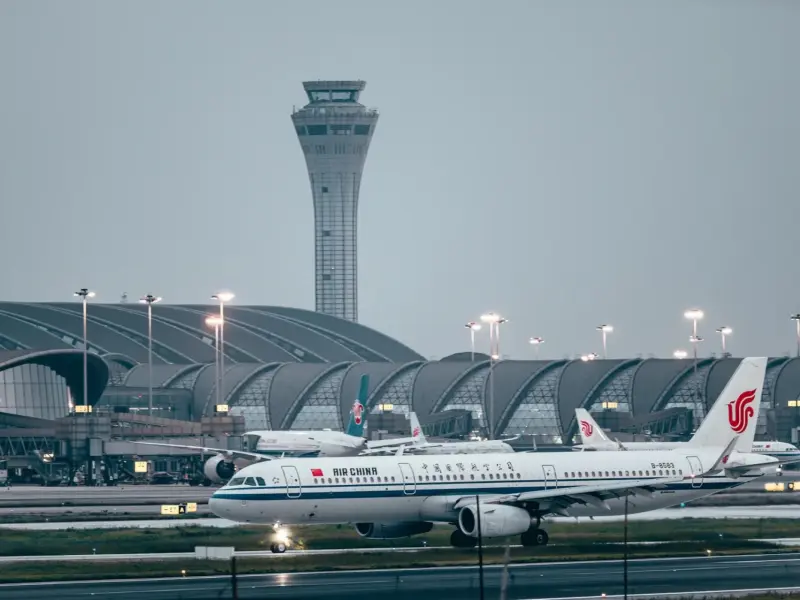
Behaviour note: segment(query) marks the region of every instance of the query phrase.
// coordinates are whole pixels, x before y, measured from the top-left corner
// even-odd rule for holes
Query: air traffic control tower
[[[366,85],[365,81],[318,81],[303,83],[310,103],[291,115],[306,161],[313,196],[315,219],[315,283],[316,311],[353,321],[358,321],[357,234],[357,217],[359,193],[362,173],[371,139],[379,116],[377,111],[368,109],[359,103],[359,95]]]

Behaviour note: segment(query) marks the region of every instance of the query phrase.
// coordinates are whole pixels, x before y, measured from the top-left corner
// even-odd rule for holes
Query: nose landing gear
[[[277,543],[272,543],[270,546],[270,550],[274,553],[285,553],[287,549],[287,545],[285,543],[281,542],[275,542]]]

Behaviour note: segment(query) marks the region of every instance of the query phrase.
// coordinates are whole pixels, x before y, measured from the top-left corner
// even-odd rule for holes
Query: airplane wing
[[[264,455],[252,452],[236,450],[223,449],[208,447],[185,445],[160,443],[145,441],[137,441],[133,444],[142,444],[151,446],[155,446],[193,450],[199,452],[208,453],[223,454],[232,459],[240,458],[257,461],[261,461],[272,460],[274,457]]]
[[[395,438],[383,440],[367,441],[365,450],[361,454],[370,454],[372,450],[383,448],[390,448],[405,445],[411,445],[415,443],[414,438],[410,438]]]
[[[444,445],[440,443],[427,443],[423,444],[406,442],[405,444],[366,449],[359,454],[364,455],[395,455],[399,453],[402,454],[417,454],[423,452],[427,449],[435,447],[440,447]]]
[[[722,451],[712,468],[702,473],[652,479],[637,479],[588,485],[570,485],[563,487],[556,487],[548,489],[487,497],[484,502],[491,504],[506,504],[524,507],[527,502],[534,502],[538,504],[538,511],[540,515],[553,514],[570,517],[569,508],[576,505],[589,505],[610,510],[606,500],[628,496],[632,498],[631,502],[635,505],[636,496],[650,497],[658,490],[671,483],[676,483],[707,475],[725,464],[738,439],[737,435]],[[476,501],[475,496],[465,496],[456,501],[452,510],[457,510]]]
[[[684,480],[683,475],[667,478],[630,480],[623,482],[589,485],[577,485],[491,497],[482,499],[482,503],[493,504],[522,505],[528,502],[539,502],[542,514],[553,514],[570,517],[569,508],[575,505],[589,505],[610,509],[606,502],[610,499],[631,496],[635,505],[635,496],[650,496],[670,483],[676,483]],[[457,510],[465,506],[476,502],[475,496],[464,496],[456,502],[453,509]]]

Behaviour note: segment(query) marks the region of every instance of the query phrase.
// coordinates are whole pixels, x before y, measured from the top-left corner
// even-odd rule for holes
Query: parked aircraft
[[[397,448],[414,442],[414,438],[396,438],[384,440],[372,441],[363,438],[364,426],[363,412],[367,401],[369,380],[367,375],[363,375],[360,382],[359,394],[353,405],[347,427],[344,433],[330,430],[292,431],[259,430],[246,432],[244,436],[255,436],[257,439],[255,451],[250,451],[144,441],[135,442],[144,445],[186,449],[216,455],[205,462],[203,470],[206,477],[214,483],[221,483],[230,479],[237,469],[253,463],[282,457],[353,456],[367,452],[390,448]]]
[[[587,410],[578,407],[575,412],[582,443],[573,447],[577,450],[615,451],[622,450],[650,450],[648,451],[675,449],[684,447],[692,442],[622,442],[610,438],[597,423]],[[791,444],[778,441],[760,441],[753,443],[750,453],[767,455],[790,462],[789,458],[800,462],[800,449]],[[714,415],[715,411],[735,417],[735,405],[731,403],[726,404],[717,401],[712,407],[707,416],[698,428],[692,439],[697,440],[709,435],[716,421],[720,419],[722,415]]]
[[[519,436],[502,440],[480,440],[441,442],[429,442],[423,432],[415,412],[409,412],[409,418],[413,443],[403,445],[399,448],[394,447],[366,451],[362,454],[384,454],[391,453],[439,455],[488,453],[507,453],[514,452],[514,449],[506,442],[516,440]]]
[[[353,523],[360,536],[385,539],[427,533],[436,522],[456,525],[450,541],[456,547],[474,547],[478,535],[489,538],[520,535],[523,546],[546,545],[549,537],[540,524],[546,515],[581,516],[619,515],[660,509],[736,487],[762,475],[761,467],[778,463],[779,459],[749,453],[754,438],[766,359],[744,359],[717,402],[734,404],[734,411],[729,419],[716,410],[712,429],[680,449],[661,451],[483,454],[464,455],[315,458],[305,460],[285,459],[248,466],[209,499],[209,507],[217,516],[245,523],[330,524]],[[285,542],[272,545],[273,552],[285,551]]]

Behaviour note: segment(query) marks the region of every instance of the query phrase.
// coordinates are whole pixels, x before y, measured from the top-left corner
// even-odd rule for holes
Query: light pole
[[[465,324],[464,326],[469,329],[470,333],[471,345],[471,362],[474,362],[475,346],[475,332],[481,330],[481,324],[472,321]]]
[[[140,299],[140,302],[147,304],[148,332],[148,364],[149,368],[148,393],[148,416],[152,417],[153,405],[153,380],[152,345],[152,304],[159,302],[163,299],[149,294]]]
[[[796,325],[796,339],[797,347],[796,356],[800,357],[800,313],[796,313],[789,318],[794,321],[795,321]]]
[[[489,409],[487,412],[487,421],[489,432],[489,439],[494,440],[494,425],[493,421],[494,415],[494,380],[493,371],[495,363],[500,357],[500,349],[499,326],[508,320],[493,312],[482,314],[480,318],[484,323],[489,323],[490,351],[490,366],[488,375],[489,381],[489,391],[490,395],[489,404]]]
[[[219,317],[220,321],[219,326],[219,358],[218,383],[217,404],[220,404],[220,393],[218,389],[222,387],[224,376],[224,304],[231,301],[236,296],[232,293],[228,292],[219,292],[211,296],[212,299],[219,301]]]
[[[215,375],[216,405],[220,405],[220,374],[219,353],[220,331],[222,321],[219,316],[208,316],[205,321],[206,325],[214,328],[215,336]]]
[[[613,331],[613,326],[608,324],[604,324],[596,327],[596,329],[602,333],[603,360],[607,358],[607,334]]]
[[[87,329],[87,299],[95,297],[95,292],[90,291],[86,288],[81,288],[79,291],[74,293],[74,296],[81,298],[83,307],[83,394],[83,403],[84,407],[88,407],[88,352]]]
[[[695,382],[694,390],[695,404],[697,407],[699,404],[699,382],[697,376],[698,371],[697,356],[697,345],[702,339],[697,332],[697,322],[704,317],[704,312],[696,308],[685,310],[684,317],[692,321],[692,335],[690,338],[690,342],[692,343],[694,363],[693,368],[693,375]]]
[[[698,336],[698,329],[697,325],[698,321],[704,317],[704,312],[699,309],[690,309],[684,312],[684,317],[692,321],[692,338],[696,338],[696,341],[702,341]],[[693,347],[693,351],[695,362],[697,358],[697,349],[696,344]]]
[[[678,359],[685,359],[688,355],[688,353],[684,350],[680,349],[673,351],[673,356]]]
[[[541,337],[533,337],[529,339],[529,343],[534,346],[535,359],[538,360],[539,358],[539,347],[546,341]]]
[[[728,326],[724,326],[716,329],[716,332],[720,334],[721,338],[721,344],[722,354],[724,358],[727,353],[726,348],[726,337],[732,333],[732,328]]]

